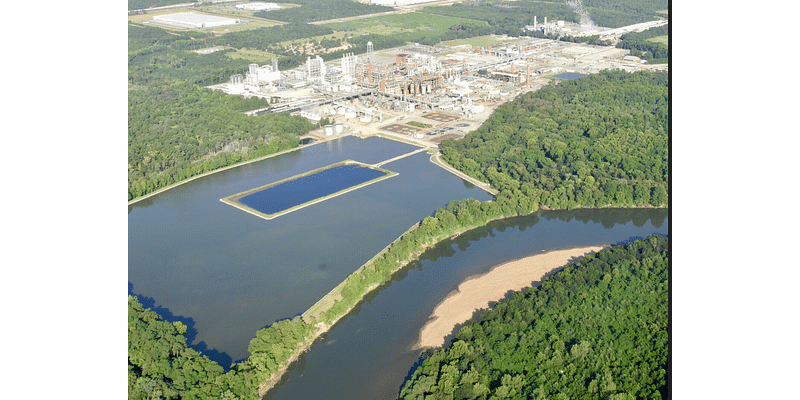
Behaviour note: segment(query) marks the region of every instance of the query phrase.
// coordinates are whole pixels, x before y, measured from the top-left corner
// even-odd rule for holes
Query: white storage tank
[[[334,132],[334,125],[325,125],[323,129],[324,131],[325,136],[333,136]]]
[[[337,111],[338,114],[340,115],[344,115],[346,111],[344,107],[339,107]]]
[[[334,131],[336,134],[340,134],[343,133],[344,129],[344,125],[341,123],[337,123],[332,127],[334,127]]]
[[[345,113],[345,118],[349,119],[353,119],[356,118],[357,114],[354,112],[349,112]]]
[[[365,115],[360,118],[360,122],[364,123],[368,123],[371,122],[372,118],[370,115]]]

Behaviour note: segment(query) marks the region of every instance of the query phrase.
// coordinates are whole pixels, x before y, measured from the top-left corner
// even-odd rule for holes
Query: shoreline
[[[451,292],[435,306],[428,320],[421,330],[419,338],[412,348],[414,350],[443,346],[448,336],[453,335],[455,327],[472,319],[475,312],[481,309],[488,309],[490,302],[501,301],[509,290],[517,291],[531,286],[533,282],[540,282],[545,276],[562,268],[577,258],[598,252],[611,246],[599,245],[568,249],[548,251],[495,266],[489,272],[467,278],[459,284],[457,289]]]
[[[319,139],[312,143],[302,145],[263,156],[249,160],[242,161],[238,163],[234,164],[193,176],[187,178],[181,181],[172,184],[128,201],[128,206],[132,205],[148,198],[167,191],[197,179],[211,175],[234,168],[275,157],[322,143],[335,139],[351,135],[349,134],[329,138]]]

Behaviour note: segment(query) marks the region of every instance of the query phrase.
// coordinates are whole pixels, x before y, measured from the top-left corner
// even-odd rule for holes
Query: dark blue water
[[[565,80],[571,80],[583,78],[587,77],[589,75],[566,72],[567,73],[562,73],[558,75],[555,75],[554,78],[557,78]]]
[[[253,209],[266,214],[273,214],[316,199],[327,196],[340,191],[385,175],[384,172],[357,165],[342,165],[322,170],[316,173],[288,181],[282,183],[241,198],[239,202]]]
[[[669,229],[668,210],[640,209],[608,209],[602,210],[546,211],[529,216],[493,222],[487,226],[440,243],[423,254],[419,260],[393,276],[390,283],[374,292],[351,314],[341,321],[319,341],[285,374],[282,383],[267,394],[269,400],[325,399],[330,400],[369,399],[396,399],[402,384],[420,357],[421,351],[412,349],[421,329],[437,304],[469,277],[487,272],[494,266],[549,250],[624,242],[633,237],[643,237],[654,233],[667,234]]]

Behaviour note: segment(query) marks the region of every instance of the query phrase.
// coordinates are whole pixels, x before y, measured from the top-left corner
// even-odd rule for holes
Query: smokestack
[[[538,17],[534,16],[534,29],[536,29],[537,25],[537,18]]]

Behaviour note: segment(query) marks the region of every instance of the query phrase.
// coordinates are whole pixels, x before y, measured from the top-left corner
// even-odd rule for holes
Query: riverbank
[[[388,252],[392,246],[398,243],[408,234],[418,228],[418,224],[415,224],[354,272],[300,316],[304,322],[317,328],[313,334],[303,340],[287,359],[279,365],[277,373],[273,373],[269,378],[258,386],[258,394],[260,398],[264,397],[268,391],[276,385],[294,361],[311,348],[318,338],[334,327],[339,321],[345,317],[372,291],[379,288],[385,281],[367,286],[346,309],[326,322],[325,313],[339,303],[345,300],[342,292],[350,279],[360,278],[367,269],[372,268],[374,263]],[[419,258],[421,254],[441,241],[448,239],[453,239],[466,232],[485,225],[481,224],[465,228],[450,235],[444,235],[421,245],[422,250],[411,253],[407,262],[398,262],[388,275],[387,281],[391,279],[392,275]]]
[[[576,258],[598,252],[609,246],[591,246],[578,248],[546,252],[497,266],[491,269],[488,273],[475,277],[470,277],[459,285],[458,289],[447,295],[445,299],[436,306],[428,321],[421,330],[419,341],[414,345],[414,349],[443,346],[447,337],[452,334],[456,326],[470,320],[477,309],[484,309],[488,307],[490,302],[500,300],[509,291],[516,291],[531,286],[532,282],[540,282],[546,274],[560,269]]]
[[[128,206],[156,195],[190,182],[195,180],[201,178],[234,168],[261,161],[274,157],[300,150],[307,147],[317,145],[331,140],[338,139],[348,135],[341,135],[333,137],[327,137],[323,139],[319,139],[312,143],[302,145],[249,160],[244,161],[200,174],[188,178],[139,197],[133,199],[128,202]]]

